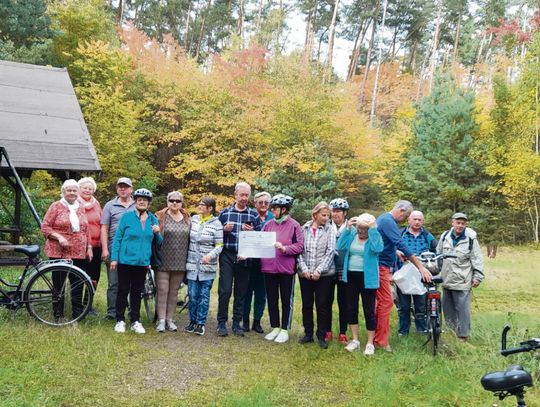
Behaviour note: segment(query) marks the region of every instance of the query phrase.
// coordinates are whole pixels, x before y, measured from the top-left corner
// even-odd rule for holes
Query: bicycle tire
[[[90,310],[93,301],[94,289],[89,277],[81,270],[69,264],[58,264],[51,267],[40,269],[30,278],[25,288],[24,299],[29,314],[42,323],[52,326],[65,326],[84,319]]]
[[[440,330],[439,317],[437,316],[431,316],[430,319],[429,323],[429,327],[431,334],[431,338],[432,352],[433,356],[436,356],[438,350],[438,346],[440,337]]]
[[[155,275],[153,270],[149,269],[148,273],[147,271],[143,292],[142,293],[142,297],[145,309],[146,317],[147,315],[148,320],[154,322],[156,319],[156,292]]]

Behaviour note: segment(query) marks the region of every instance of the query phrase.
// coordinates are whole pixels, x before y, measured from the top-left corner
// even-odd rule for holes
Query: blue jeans
[[[201,280],[188,280],[189,310],[190,320],[198,324],[205,325],[208,314],[209,308],[210,292],[213,284],[213,280],[199,281]]]
[[[426,295],[409,295],[403,294],[397,287],[398,301],[398,315],[399,319],[398,334],[407,335],[409,333],[411,322],[411,301],[413,302],[414,306],[415,323],[416,331],[422,333],[427,329],[426,324],[425,310],[426,304]]]

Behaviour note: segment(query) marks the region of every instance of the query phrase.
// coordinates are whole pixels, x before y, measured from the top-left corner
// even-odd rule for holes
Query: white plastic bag
[[[424,286],[422,282],[420,273],[414,264],[410,262],[406,262],[402,267],[393,274],[393,280],[397,285],[403,294],[412,295],[424,295],[427,291],[426,287]]]

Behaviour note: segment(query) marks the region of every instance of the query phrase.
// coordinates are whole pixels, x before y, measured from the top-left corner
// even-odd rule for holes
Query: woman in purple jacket
[[[300,224],[289,215],[293,202],[293,198],[279,193],[271,199],[269,206],[274,218],[267,222],[261,230],[276,233],[276,253],[274,258],[261,259],[261,269],[264,274],[268,309],[272,331],[266,335],[265,339],[279,343],[284,343],[288,341],[289,337],[288,331],[291,325],[294,295],[296,256],[303,252],[303,237]],[[280,323],[278,300],[281,295],[282,314]]]

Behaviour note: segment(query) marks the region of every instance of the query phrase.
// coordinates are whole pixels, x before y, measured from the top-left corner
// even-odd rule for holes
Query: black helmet
[[[347,201],[347,200],[340,198],[336,198],[331,201],[329,205],[332,209],[349,210],[349,205]]]
[[[275,207],[286,207],[288,210],[292,207],[294,199],[292,197],[282,194],[276,194],[270,201],[269,206],[270,208]]]
[[[153,197],[152,193],[147,189],[143,188],[140,188],[135,191],[133,195],[133,198],[136,199],[140,197],[145,198],[149,201],[151,202]]]

